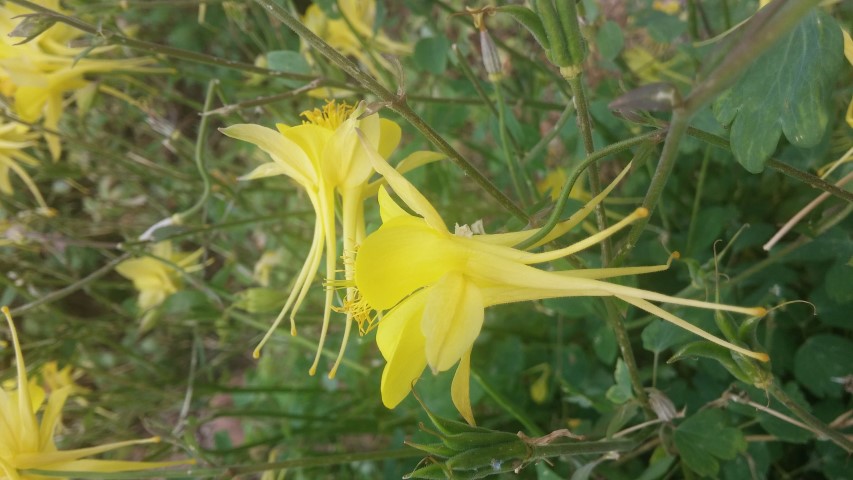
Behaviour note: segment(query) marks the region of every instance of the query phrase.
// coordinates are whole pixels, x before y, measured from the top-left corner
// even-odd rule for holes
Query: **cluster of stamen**
[[[303,124],[311,124],[334,130],[338,128],[342,123],[350,117],[356,107],[343,102],[338,104],[335,100],[327,100],[327,103],[321,108],[316,108],[312,110],[306,110],[300,114],[304,119]]]

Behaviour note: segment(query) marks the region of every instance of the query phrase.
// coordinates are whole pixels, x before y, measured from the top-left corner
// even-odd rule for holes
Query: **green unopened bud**
[[[251,313],[265,313],[280,309],[283,302],[281,292],[277,290],[269,288],[250,288],[236,293],[236,299],[234,306]]]
[[[56,19],[46,14],[26,14],[14,18],[24,18],[8,35],[10,37],[20,37],[25,39],[15,45],[20,45],[28,42],[32,40],[48,29],[56,23]]]

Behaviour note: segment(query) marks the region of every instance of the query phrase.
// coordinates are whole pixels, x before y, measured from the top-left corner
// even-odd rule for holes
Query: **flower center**
[[[336,130],[342,123],[350,117],[355,107],[344,102],[339,104],[334,100],[327,100],[327,103],[321,109],[317,108],[311,110],[307,110],[301,113],[301,116],[305,118],[304,124],[312,124],[332,130]]]

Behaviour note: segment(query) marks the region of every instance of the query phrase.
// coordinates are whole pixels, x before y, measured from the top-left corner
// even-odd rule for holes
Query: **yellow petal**
[[[476,426],[470,401],[470,363],[471,349],[462,356],[453,379],[451,387],[451,397],[454,405],[465,420],[472,426]]]
[[[288,138],[276,131],[259,125],[249,124],[238,124],[219,129],[223,134],[236,139],[246,141],[254,144],[270,155],[276,163],[280,165],[284,173],[303,185],[311,185],[316,184],[318,180],[315,168],[305,151]]]
[[[380,216],[383,223],[388,223],[394,218],[411,216],[392,199],[384,186],[381,186],[378,194],[378,199],[380,210]]]
[[[388,183],[398,196],[414,211],[423,217],[430,226],[438,231],[449,232],[441,217],[425,197],[404,177],[392,167],[373,149],[369,146],[362,135],[361,139],[369,159],[375,170],[386,179]]]
[[[416,151],[411,154],[402,160],[397,164],[396,169],[400,174],[405,174],[410,171],[430,163],[446,158],[443,154],[427,151]],[[364,188],[363,193],[364,197],[366,198],[376,194],[379,187],[387,183],[384,177],[370,183]]]
[[[288,167],[277,162],[269,162],[260,165],[253,170],[248,174],[239,177],[239,180],[252,180],[274,176],[283,175],[292,177],[291,171]],[[307,184],[302,184],[304,188],[310,188]]]
[[[389,158],[399,144],[401,137],[401,129],[398,124],[390,120],[382,118],[379,122],[380,132],[379,142],[376,148],[379,154],[384,158]]]
[[[68,386],[51,392],[46,409],[42,415],[39,436],[40,442],[39,447],[39,451],[49,451],[53,445],[53,437],[55,429],[61,415],[61,412],[68,396],[71,392],[72,387]]]
[[[387,362],[382,374],[381,391],[383,404],[388,408],[394,408],[410,393],[413,382],[419,378],[427,364],[424,349],[425,340],[421,332],[421,320],[429,290],[423,290],[413,294],[388,313],[380,322],[377,333],[377,344]]]
[[[364,240],[359,248],[356,258],[355,278],[356,284],[365,301],[375,310],[388,310],[412,292],[435,282],[448,271],[464,267],[464,251],[457,249],[452,241],[427,225],[422,219],[407,216],[394,218]]]
[[[422,323],[422,329],[426,342],[426,355],[428,363],[434,373],[448,370],[459,361],[462,356],[471,349],[482,327],[485,307],[481,291],[474,283],[465,278],[462,273],[451,271],[446,274],[430,288],[429,298],[426,303]]]
[[[68,462],[55,463],[44,467],[38,467],[36,468],[49,471],[64,472],[94,472],[107,473],[149,470],[181,465],[194,464],[193,460],[168,461],[160,462],[127,461],[111,460],[81,459]]]
[[[28,386],[29,384],[26,372],[26,368],[17,333],[9,308],[3,305],[2,312],[5,317],[11,333],[15,354],[17,378],[17,412],[9,412],[13,415],[17,413],[19,430],[17,433],[20,446],[26,448],[34,448],[37,444],[38,426],[32,407],[32,403]]]

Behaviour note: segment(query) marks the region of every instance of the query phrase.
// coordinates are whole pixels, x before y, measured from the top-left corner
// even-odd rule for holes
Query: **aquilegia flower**
[[[24,151],[24,149],[33,145],[38,136],[29,131],[28,127],[14,122],[10,123],[0,123],[0,193],[10,195],[14,192],[9,174],[10,171],[14,172],[24,183],[36,200],[42,212],[48,214],[52,211],[45,202],[35,183],[26,171],[21,165],[35,166],[39,164],[38,160]]]
[[[258,357],[263,346],[289,310],[292,336],[296,334],[295,317],[310,287],[325,252],[327,282],[334,283],[338,256],[335,213],[336,198],[340,196],[343,244],[344,252],[351,252],[365,235],[363,200],[378,190],[379,182],[368,182],[374,172],[356,133],[356,128],[362,130],[367,141],[384,158],[389,157],[400,141],[401,129],[395,122],[372,115],[362,119],[358,118],[365,109],[362,105],[355,107],[330,101],[321,109],[303,112],[304,124],[292,127],[278,123],[278,131],[254,124],[238,124],[220,130],[226,135],[255,144],[271,156],[273,161],[261,165],[242,179],[254,179],[284,174],[297,182],[305,191],[316,213],[313,242],[307,257],[281,312],[254,352],[254,357]],[[317,353],[309,373],[315,374],[328,327],[334,291],[329,288],[326,293],[324,314]],[[430,152],[415,152],[399,163],[398,170],[404,172],[428,162],[440,159],[441,155]],[[348,318],[339,355],[330,372],[330,378],[334,375],[343,355],[351,326]],[[352,279],[352,265],[344,263],[345,278]]]
[[[145,313],[142,319],[143,329],[148,325],[152,309],[160,304],[168,297],[182,288],[183,284],[182,275],[204,269],[204,264],[199,264],[199,260],[205,250],[199,249],[193,252],[184,252],[173,249],[170,241],[163,241],[154,245],[151,250],[151,256],[142,257],[123,261],[116,266],[116,271],[124,277],[132,281],[135,288],[139,291],[138,300],[139,309]]]
[[[410,209],[421,217],[411,215],[394,202],[383,187],[379,194],[382,226],[363,241],[357,249],[354,277],[360,304],[352,309],[359,314],[358,321],[375,322],[369,310],[387,311],[378,323],[377,343],[387,363],[381,379],[382,401],[391,409],[407,396],[413,383],[427,366],[435,373],[445,371],[459,363],[451,388],[453,403],[468,423],[474,422],[469,399],[470,356],[472,347],[483,325],[484,309],[492,305],[557,297],[588,296],[613,296],[732,350],[767,362],[767,355],[750,351],[722,340],[654,305],[651,301],[763,316],[767,311],[760,307],[748,308],[679,298],[603,281],[605,278],[664,270],[667,266],[584,269],[564,271],[545,271],[531,266],[565,257],[594,245],[648,213],[642,208],[605,230],[567,247],[541,253],[532,253],[511,247],[532,235],[535,231],[493,235],[472,235],[469,229],[461,228],[451,233],[438,213],[420,192],[373,151],[369,153],[372,164]],[[627,169],[612,184],[560,227],[562,232],[578,223],[614,188]]]
[[[26,41],[27,32],[22,32],[23,38],[16,33],[16,26],[27,19],[24,15],[33,14],[31,10],[8,2],[0,11],[0,90],[4,95],[14,97],[14,111],[24,122],[33,123],[44,118],[44,127],[55,132],[64,108],[64,97],[69,92],[81,92],[95,84],[85,78],[88,74],[118,71],[158,71],[144,66],[153,63],[153,58],[111,59],[93,59],[88,56],[108,51],[112,47],[99,47],[87,52],[87,47],[70,47],[70,43],[84,33],[59,22],[31,40]],[[55,134],[46,133],[45,138],[54,161],[61,156],[61,142]],[[36,0],[35,3],[61,13],[66,13],[61,7],[58,0]],[[11,31],[16,37],[9,36]]]
[[[336,19],[329,18],[320,6],[313,4],[309,6],[303,19],[303,23],[318,36],[342,54],[356,58],[374,76],[378,75],[377,63],[385,69],[390,71],[391,65],[381,54],[388,54],[399,56],[410,54],[413,49],[410,45],[393,41],[385,33],[375,28],[376,0],[341,0],[337,2],[342,18]],[[303,43],[303,51],[308,52],[308,45]],[[366,53],[371,50],[375,53],[371,56]]]
[[[34,469],[59,472],[117,472],[147,470],[189,463],[192,461],[150,462],[85,459],[88,457],[127,446],[160,442],[158,437],[105,444],[99,446],[69,450],[58,450],[53,438],[62,409],[71,390],[68,386],[50,392],[47,404],[42,413],[40,422],[36,415],[44,402],[45,392],[37,385],[29,381],[17,333],[8,308],[3,305],[2,310],[10,329],[17,367],[17,384],[14,390],[0,389],[0,478],[11,480],[34,480],[46,477],[30,474],[26,470]]]

